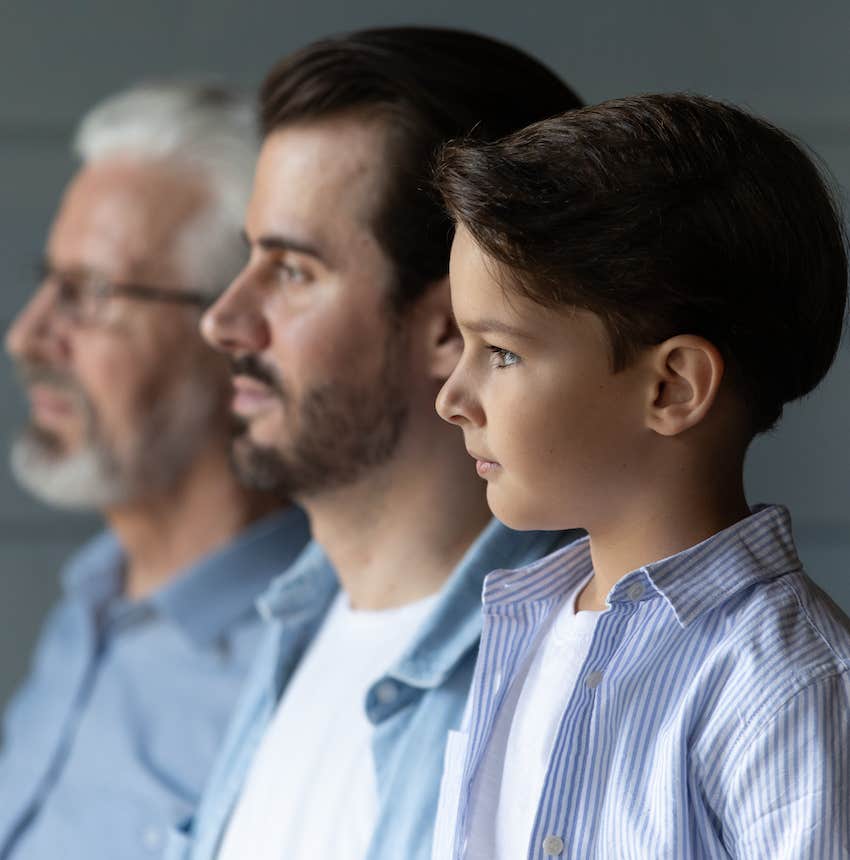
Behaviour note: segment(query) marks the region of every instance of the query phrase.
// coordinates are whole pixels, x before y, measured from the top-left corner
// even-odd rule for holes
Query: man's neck
[[[167,489],[106,512],[106,520],[119,539],[127,559],[124,593],[128,599],[141,599],[176,578],[189,566],[232,541],[248,524],[280,506],[274,500],[241,487],[232,472],[225,447],[212,445],[199,455],[183,479]]]
[[[326,552],[353,607],[360,609],[378,610],[407,604],[437,592],[490,518],[483,485],[463,447],[460,434],[447,433],[439,426],[428,442],[406,442],[389,463],[371,472],[365,479],[343,489],[301,500],[310,517],[314,537]]]
[[[682,470],[668,477],[659,474],[654,481],[646,481],[647,491],[644,498],[635,499],[628,510],[601,528],[589,528],[594,575],[578,598],[577,609],[603,610],[607,596],[618,581],[633,570],[679,553],[709,538],[748,516],[750,512],[744,494],[741,462],[723,469],[715,468],[713,475],[708,469]]]

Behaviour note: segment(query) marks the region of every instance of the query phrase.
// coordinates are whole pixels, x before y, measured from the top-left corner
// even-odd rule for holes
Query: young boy
[[[827,372],[840,339],[846,302],[847,264],[841,220],[821,177],[801,148],[778,129],[735,108],[694,95],[629,97],[545,121],[494,144],[459,144],[445,151],[436,180],[457,225],[450,270],[453,305],[465,345],[462,360],[437,399],[440,416],[461,427],[497,518],[518,529],[586,528],[589,538],[526,568],[491,573],[484,586],[484,630],[468,718],[448,747],[434,858],[618,858],[847,858],[850,852],[850,622],[804,574],[794,548],[788,512],[779,506],[748,508],[741,480],[744,454],[752,437],[776,424],[784,404],[811,391]]]

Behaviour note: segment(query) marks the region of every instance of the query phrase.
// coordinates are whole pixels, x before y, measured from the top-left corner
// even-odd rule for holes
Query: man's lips
[[[29,387],[28,392],[32,415],[44,420],[55,420],[65,418],[75,413],[75,402],[73,397],[67,392],[54,386],[41,383],[35,383]]]
[[[231,402],[231,407],[233,412],[243,417],[251,417],[270,408],[279,402],[280,398],[272,388],[264,382],[249,376],[240,375],[232,377],[233,395]]]

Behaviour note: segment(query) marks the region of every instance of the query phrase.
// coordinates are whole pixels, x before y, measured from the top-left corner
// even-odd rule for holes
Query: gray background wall
[[[66,144],[76,118],[103,95],[144,77],[210,73],[252,89],[275,59],[306,41],[329,32],[376,24],[425,23],[473,28],[509,40],[537,54],[566,77],[588,101],[646,91],[681,89],[698,91],[744,104],[799,135],[820,154],[844,189],[850,188],[850,4],[845,0],[820,0],[805,7],[793,0],[679,0],[575,0],[539,5],[491,0],[433,0],[425,8],[400,0],[314,0],[310,3],[220,0],[150,0],[142,4],[121,0],[0,0],[0,318],[4,327],[32,289],[31,264],[37,258],[59,192],[73,169]],[[812,575],[850,610],[850,399],[850,347],[846,339],[837,365],[818,393],[789,409],[780,430],[756,443],[747,465],[750,500],[783,501],[791,507],[801,551]],[[38,626],[57,590],[56,573],[62,559],[96,526],[96,519],[55,514],[24,496],[0,465],[0,706],[24,673]],[[4,452],[26,412],[7,361],[0,364],[0,447]]]

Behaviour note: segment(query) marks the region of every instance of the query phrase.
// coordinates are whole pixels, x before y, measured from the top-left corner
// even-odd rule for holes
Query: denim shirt
[[[130,602],[121,596],[125,555],[114,534],[105,532],[83,546],[62,572],[64,594],[45,625],[30,674],[4,715],[4,741],[0,757],[0,859],[132,860],[161,855],[168,830],[194,809],[261,637],[262,624],[255,610],[255,598],[298,555],[310,536],[305,514],[294,508],[256,521],[226,546],[202,558],[148,598]]]
[[[467,700],[481,628],[481,590],[485,575],[495,567],[528,563],[578,537],[574,532],[514,532],[493,520],[471,547],[444,586],[435,607],[402,658],[370,687],[365,703],[367,716],[374,725],[373,751],[378,790],[378,816],[367,860],[425,860],[429,858],[447,733],[458,726]],[[320,547],[312,543],[290,569],[276,580],[259,603],[270,627],[193,821],[172,833],[165,855],[168,860],[211,860],[215,858],[253,758],[270,723],[283,690],[326,613],[338,587],[332,567]],[[333,810],[329,810],[329,856],[333,856]]]

